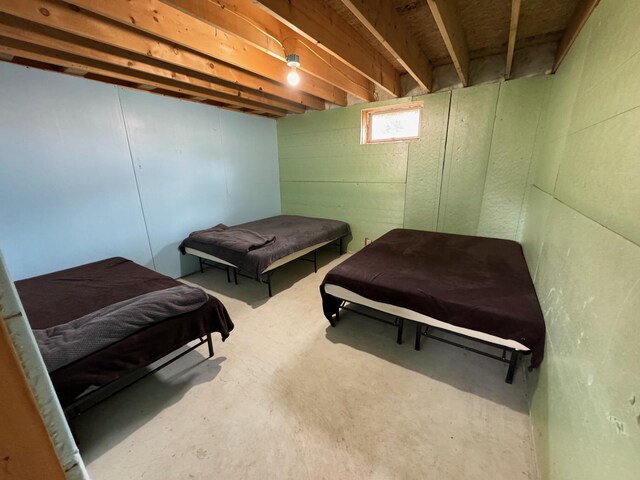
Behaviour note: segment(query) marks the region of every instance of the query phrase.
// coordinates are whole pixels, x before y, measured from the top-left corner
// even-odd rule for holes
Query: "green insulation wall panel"
[[[333,218],[349,222],[353,232],[353,238],[347,248],[353,252],[363,247],[365,237],[375,239],[390,229],[403,226],[406,177],[409,145],[405,143],[362,145],[360,141],[361,113],[364,108],[409,102],[411,98],[405,98],[371,104],[364,104],[287,117],[278,121],[278,135],[282,209],[283,213]]]
[[[598,222],[626,237],[640,244],[640,134],[640,108],[636,108],[574,133],[567,138],[556,187],[556,197]]]
[[[351,225],[353,238],[349,250],[357,249],[364,245],[364,238],[374,239],[394,228],[402,227],[403,219],[405,188],[404,183],[371,183],[331,182],[281,182],[282,214],[292,214],[339,219],[347,222]]]
[[[528,267],[532,278],[535,279],[541,249],[546,228],[547,220],[551,204],[553,197],[534,185],[530,185],[526,193],[525,207],[523,211],[521,227],[519,232],[520,240]]]
[[[406,200],[404,218],[404,227],[412,229],[433,230],[437,229],[437,223],[444,156],[451,93],[443,93],[416,97],[415,100],[424,102],[423,119],[422,123],[420,141],[408,144],[408,162],[406,174]]]
[[[542,369],[530,378],[534,435],[542,479],[635,479],[640,471],[640,379],[637,370],[640,361],[638,312],[640,308],[640,247],[553,199],[536,279],[536,286],[547,325],[546,357]]]
[[[547,77],[537,77],[515,82],[507,82],[501,85],[496,114],[488,166],[483,193],[477,234],[482,236],[515,239],[521,212],[539,116],[551,78]]]
[[[280,139],[282,147],[278,150],[281,163],[281,181],[306,181],[312,178],[316,181],[342,181],[405,182],[408,144],[399,143],[372,145],[359,145],[360,130],[358,121],[358,128],[337,132],[331,135],[331,141],[324,137],[320,143],[317,137],[312,139],[307,135],[294,135]],[[345,157],[349,158],[348,162],[344,161]]]
[[[355,234],[348,250],[356,251],[363,247],[365,237],[373,239],[396,227],[487,235],[515,239],[521,218],[535,135],[549,82],[549,78],[532,78],[511,81],[505,84],[489,84],[462,90],[368,104],[291,116],[278,120],[278,139],[283,212],[312,212],[317,216],[330,216],[350,222]],[[421,132],[419,141],[369,145],[360,144],[362,109],[409,101],[423,101]]]
[[[552,81],[537,131],[530,178],[520,232],[525,255],[535,276],[535,284],[547,325],[546,356],[541,368],[528,377],[535,447],[542,480],[564,480],[637,479],[640,471],[640,377],[637,371],[640,361],[638,312],[640,308],[640,177],[638,126],[640,122],[640,95],[636,80],[640,74],[640,36],[636,21],[640,16],[640,3],[632,0],[602,0],[583,29]]]
[[[480,216],[481,206],[488,163],[500,84],[493,84],[453,91],[452,96],[447,140],[438,225],[438,231],[472,235],[476,233]]]
[[[534,149],[532,163],[532,171],[535,184],[541,189],[548,193],[552,193],[555,189],[560,163],[564,155],[564,150],[566,137],[563,137],[550,140],[544,136],[544,140],[537,141]]]

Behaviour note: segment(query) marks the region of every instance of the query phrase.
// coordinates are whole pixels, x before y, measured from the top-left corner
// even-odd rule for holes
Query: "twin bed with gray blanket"
[[[125,259],[117,257],[16,282],[16,287],[53,383],[63,406],[75,405],[82,393],[89,389],[106,385],[158,360],[196,340],[201,344],[208,343],[212,355],[211,333],[218,332],[225,340],[233,328],[233,323],[221,302],[200,289],[191,287]]]
[[[201,270],[207,261],[215,263],[233,271],[237,284],[237,273],[268,284],[270,297],[271,293],[270,273],[276,268],[296,259],[313,253],[313,261],[317,268],[315,252],[320,248],[326,245],[338,242],[342,254],[343,246],[343,239],[351,233],[349,224],[341,221],[292,215],[279,215],[230,227],[220,224],[208,229],[193,232],[181,244],[179,248],[182,253],[190,254],[199,258]]]

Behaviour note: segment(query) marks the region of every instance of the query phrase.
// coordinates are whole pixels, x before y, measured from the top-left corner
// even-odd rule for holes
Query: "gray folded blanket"
[[[230,228],[222,224],[219,224],[212,228],[191,233],[188,238],[201,243],[210,245],[214,245],[232,250],[238,252],[245,253],[265,246],[271,243],[276,239],[275,235],[263,235],[251,230],[239,228]],[[180,248],[184,254],[184,241]]]
[[[169,318],[196,310],[207,302],[209,296],[200,289],[185,285],[181,285],[148,293],[116,303],[66,323],[45,329],[33,331],[48,371],[51,372],[110,345],[128,336],[145,327]]]

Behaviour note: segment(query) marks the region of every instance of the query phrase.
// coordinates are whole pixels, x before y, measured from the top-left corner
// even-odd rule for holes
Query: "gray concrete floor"
[[[227,284],[224,272],[214,269],[187,277],[184,281],[205,287],[224,302],[237,327],[226,342],[214,339],[215,358],[206,360],[206,347],[201,347],[159,373],[142,380],[85,413],[74,422],[81,450],[93,479],[442,479],[537,479],[531,439],[523,372],[519,370],[512,386],[503,383],[507,365],[436,341],[426,340],[420,353],[413,350],[413,324],[406,325],[403,345],[396,345],[394,327],[351,313],[346,313],[338,327],[332,329],[322,315],[318,286],[325,273],[340,261],[333,252],[320,252],[319,262],[322,268],[314,275],[308,262],[294,262],[274,273],[274,297],[268,299],[265,286],[243,278],[238,286]]]

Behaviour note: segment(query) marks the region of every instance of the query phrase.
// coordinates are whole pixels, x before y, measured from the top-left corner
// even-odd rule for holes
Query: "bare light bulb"
[[[287,79],[288,83],[292,86],[296,86],[299,84],[300,80],[300,76],[294,67],[289,73],[288,72]]]

